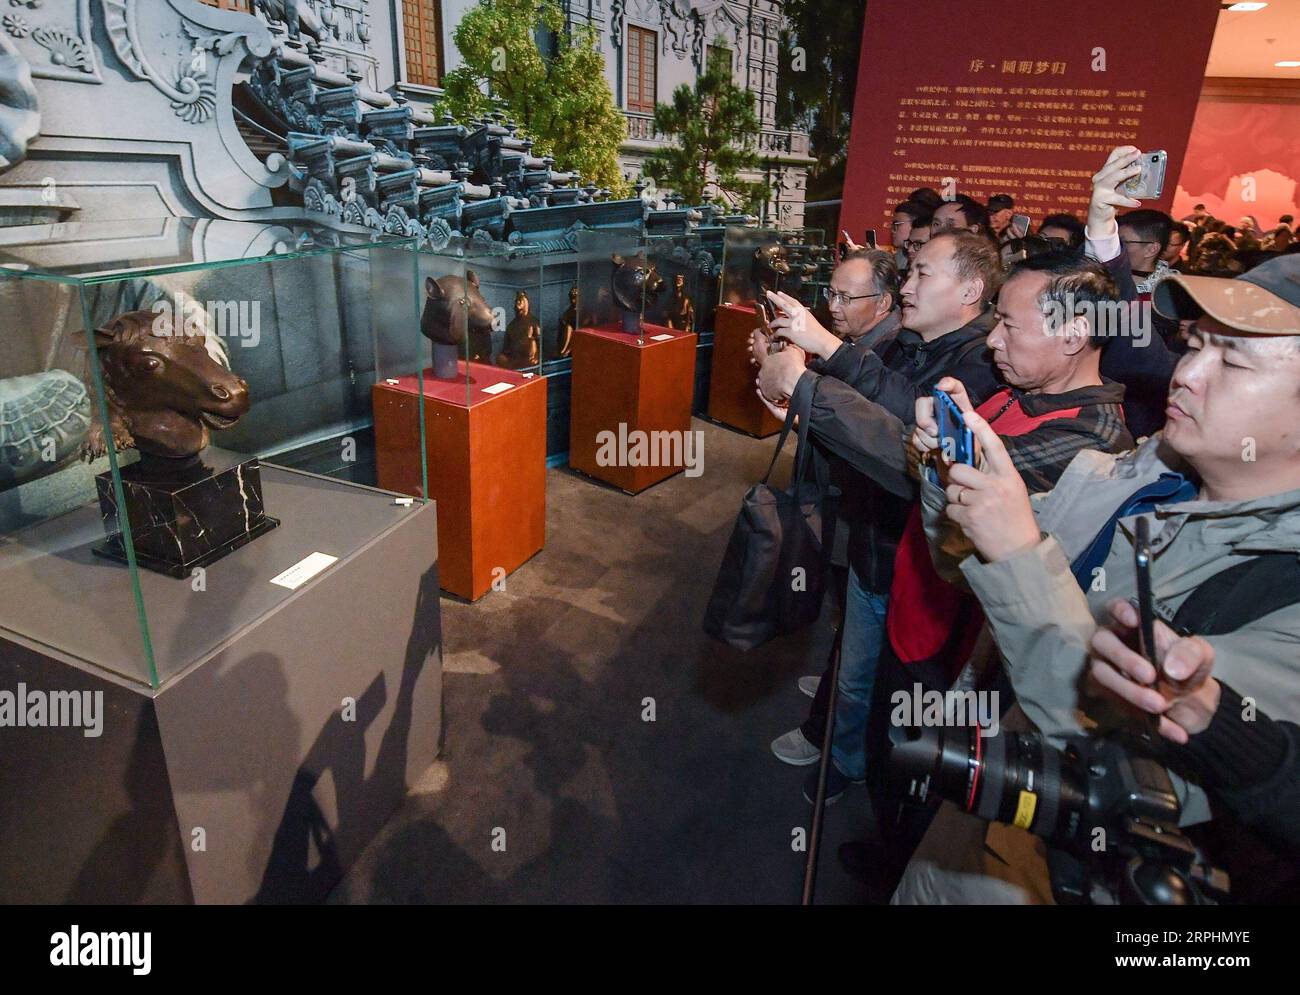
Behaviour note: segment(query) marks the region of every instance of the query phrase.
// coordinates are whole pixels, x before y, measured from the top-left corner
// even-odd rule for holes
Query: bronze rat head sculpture
[[[491,337],[493,318],[492,310],[480,292],[480,282],[476,273],[471,270],[463,277],[451,275],[438,278],[428,277],[425,282],[426,300],[421,318],[421,333],[433,342],[449,345],[459,345],[463,343],[468,332],[472,339],[476,336]]]
[[[248,384],[209,356],[203,335],[176,333],[170,314],[143,310],[123,313],[93,332],[108,410],[111,441],[118,451],[132,447],[147,455],[174,458],[194,456],[209,445],[209,429],[229,429],[249,410]],[[102,424],[92,424],[82,451],[89,460],[106,454],[108,445]]]

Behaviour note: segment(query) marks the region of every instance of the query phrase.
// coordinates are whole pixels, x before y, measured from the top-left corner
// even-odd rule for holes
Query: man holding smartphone
[[[1278,553],[1293,569],[1300,554],[1300,327],[1300,256],[1285,256],[1263,264],[1236,280],[1178,275],[1159,284],[1154,303],[1168,318],[1196,320],[1188,349],[1172,377],[1167,426],[1132,453],[1119,458],[1087,450],[1076,457],[1052,491],[1031,501],[1002,441],[978,415],[965,416],[986,460],[983,468],[952,466],[946,489],[922,483],[922,501],[932,553],[947,572],[959,574],[979,599],[1018,702],[1002,722],[1004,729],[1035,728],[1059,747],[1065,738],[1127,721],[1104,701],[1079,693],[1094,638],[1109,618],[1113,600],[1134,597],[1134,516],[1151,521],[1152,577],[1158,613],[1167,617],[1227,567]],[[1052,901],[1042,842],[1021,829],[975,819],[945,805],[925,837],[894,896],[894,902],[1016,903]],[[1231,631],[1207,636],[1221,678],[1276,719],[1300,721],[1300,584],[1285,585],[1297,599]],[[1211,818],[1204,790],[1195,783],[1175,777],[1185,825]],[[950,524],[958,526],[975,552],[955,564],[944,542]],[[1170,639],[1169,627],[1157,620],[1156,643]]]
[[[1159,621],[1154,645],[1155,665],[1134,647],[1134,634],[1139,622],[1137,610],[1128,601],[1116,600],[1109,605],[1111,620],[1094,634],[1089,646],[1089,676],[1095,684],[1135,710],[1158,718],[1158,730],[1213,798],[1251,827],[1259,830],[1280,845],[1300,851],[1300,724],[1278,721],[1252,707],[1239,692],[1214,676],[1215,648],[1208,640],[1197,635],[1181,636]]]
[[[1134,211],[1117,221],[1118,208],[1140,208],[1142,203],[1126,194],[1125,184],[1142,173],[1140,150],[1130,145],[1114,149],[1094,178],[1085,231],[1085,252],[1107,267],[1125,299],[1132,302],[1127,327],[1114,328],[1102,360],[1102,375],[1126,385],[1125,415],[1134,437],[1140,438],[1157,432],[1165,422],[1165,402],[1177,357],[1167,348],[1163,335],[1154,327],[1159,317],[1151,315],[1148,292],[1145,302],[1134,275],[1134,251],[1155,249],[1155,259],[1168,233],[1151,235],[1152,228],[1139,220],[1123,228],[1124,220],[1135,215]],[[1145,266],[1146,251],[1138,255],[1137,266]]]
[[[850,521],[850,545],[856,550],[848,582],[841,656],[835,758],[828,783],[828,799],[838,798],[849,782],[864,778],[865,756],[863,730],[870,705],[875,664],[881,648],[896,546],[915,495],[902,444],[905,425],[913,418],[915,392],[928,389],[943,375],[957,375],[980,401],[999,386],[984,340],[992,319],[988,305],[1002,276],[997,250],[989,240],[965,231],[937,236],[921,251],[902,289],[904,329],[881,351],[851,347],[819,324],[808,310],[787,294],[770,295],[783,312],[772,324],[773,331],[799,347],[764,356],[758,379],[761,395],[779,417],[785,416],[776,403],[786,401],[802,377],[809,377],[812,399],[811,438],[863,480],[862,510]],[[773,753],[786,764],[810,765],[818,760],[821,724],[814,701],[814,714],[800,727],[791,730],[772,742]],[[819,686],[817,692],[823,702],[830,688]]]

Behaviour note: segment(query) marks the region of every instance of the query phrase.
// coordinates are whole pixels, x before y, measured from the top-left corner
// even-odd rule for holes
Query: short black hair
[[[915,219],[922,216],[928,216],[931,212],[923,205],[914,201],[902,201],[894,209],[894,214],[905,214],[915,222]]]
[[[1114,280],[1105,266],[1093,259],[1072,253],[1056,251],[1030,256],[1011,268],[1004,283],[1025,272],[1044,273],[1049,279],[1039,298],[1039,304],[1045,316],[1053,305],[1058,309],[1076,309],[1074,316],[1078,315],[1077,309],[1082,303],[1095,316],[1105,309],[1124,307],[1125,303]],[[1101,349],[1109,339],[1093,320],[1090,324],[1089,344],[1092,348]]]
[[[1073,250],[1081,248],[1085,242],[1086,232],[1084,223],[1075,215],[1064,213],[1058,213],[1045,216],[1040,223],[1037,233],[1041,234],[1044,228],[1049,227],[1061,228],[1068,232],[1068,247]]]
[[[1167,246],[1170,232],[1174,223],[1169,214],[1153,209],[1137,209],[1119,216],[1117,220],[1120,227],[1127,227],[1144,239],[1158,243],[1161,253]]]
[[[1279,217],[1279,224],[1289,224],[1293,223],[1293,216],[1290,214],[1285,214]]]
[[[998,248],[995,242],[983,235],[964,229],[950,229],[933,234],[929,244],[934,244],[944,239],[953,239],[952,271],[959,280],[981,279],[983,283],[981,305],[986,305],[997,293],[1002,281],[1003,269]]]
[[[943,198],[937,191],[929,187],[915,189],[908,197],[908,200],[922,205],[929,208],[931,214],[940,205],[943,203]]]
[[[979,233],[993,241],[994,237],[990,227],[988,211],[985,206],[966,194],[958,194],[947,203],[954,203],[960,206],[964,227],[977,226]]]
[[[1185,242],[1190,241],[1191,235],[1191,230],[1189,226],[1181,222],[1174,222],[1171,226],[1170,235],[1176,232],[1182,235]]]
[[[1010,195],[1004,194],[998,194],[991,197],[987,203],[987,212],[992,213],[1001,210],[1014,208],[1014,200]]]
[[[1199,203],[1194,206],[1194,210],[1205,210],[1206,206],[1204,203]]]

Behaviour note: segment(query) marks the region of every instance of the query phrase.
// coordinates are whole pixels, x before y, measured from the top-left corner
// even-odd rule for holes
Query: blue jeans
[[[887,595],[873,593],[863,588],[855,572],[850,568],[847,589],[838,683],[839,696],[835,713],[835,725],[832,744],[832,759],[841,772],[854,780],[864,779],[866,766],[865,745],[866,731],[878,661],[886,632]]]

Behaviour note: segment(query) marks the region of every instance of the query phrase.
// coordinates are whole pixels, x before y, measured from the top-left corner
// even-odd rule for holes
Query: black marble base
[[[208,449],[198,456],[184,461],[147,456],[120,471],[136,563],[141,567],[180,578],[187,577],[194,568],[210,564],[280,524],[264,514],[259,459],[247,459],[219,450]],[[125,562],[126,554],[120,532],[119,513],[110,472],[97,475],[96,483],[107,539],[92,549],[98,555]]]

